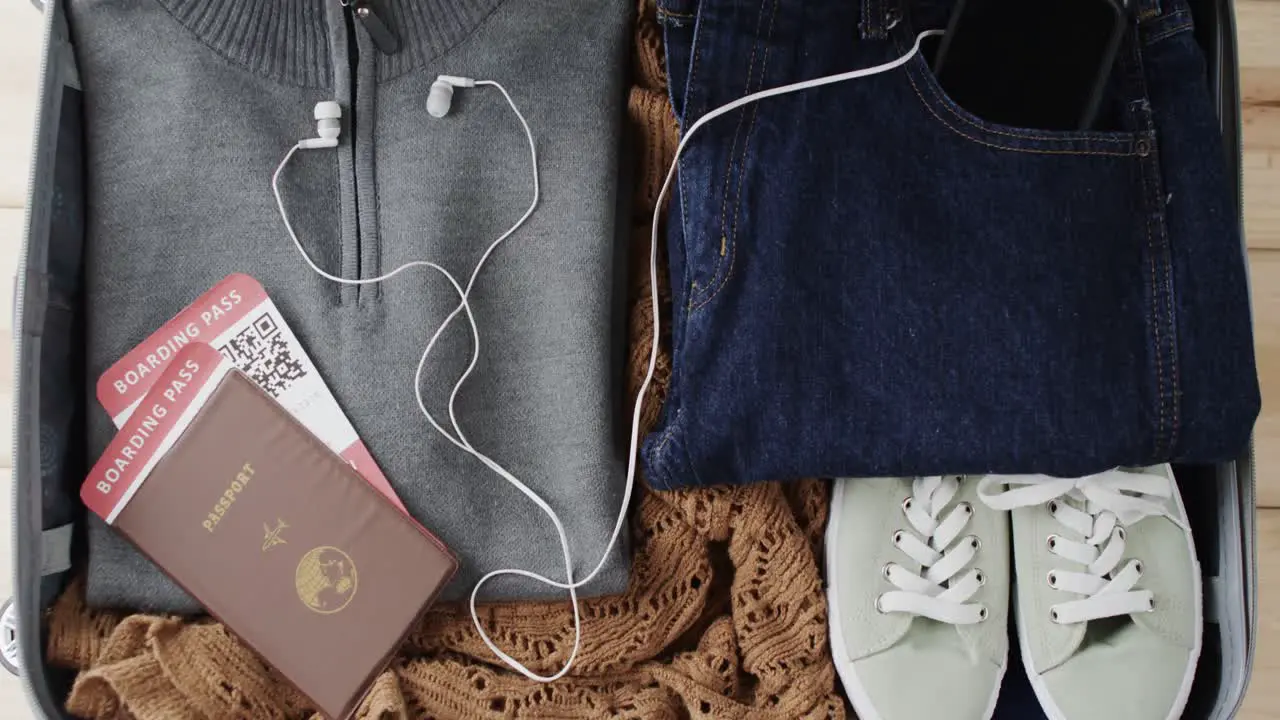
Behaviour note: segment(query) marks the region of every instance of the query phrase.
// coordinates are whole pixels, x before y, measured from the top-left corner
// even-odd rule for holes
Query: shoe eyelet
[[[1057,581],[1056,573],[1051,571],[1047,575],[1047,582],[1048,586],[1052,588],[1057,589],[1056,581]]]
[[[1144,569],[1143,563],[1139,560],[1134,560],[1134,567],[1136,572],[1140,577],[1143,573]]]
[[[1046,542],[1047,548],[1051,551],[1055,550],[1058,538],[1056,535],[1051,534],[1047,537]]]
[[[1050,608],[1050,619],[1053,623],[1058,624],[1059,622],[1059,616],[1058,611],[1054,608]]]
[[[982,545],[981,540],[976,536],[971,536],[970,541],[971,547],[976,551],[981,549]]]
[[[891,580],[890,575],[891,569],[894,567],[895,563],[889,562],[884,565],[882,569],[882,573],[883,577],[887,580]]]
[[[979,569],[975,569],[975,579],[977,582],[979,587],[986,585],[986,578],[985,573]]]
[[[1122,527],[1118,526],[1116,527],[1117,537],[1122,541],[1127,541],[1127,535],[1125,529]]]
[[[972,516],[974,511],[970,503],[966,502],[962,502],[958,507],[964,514],[968,516]]]
[[[1149,606],[1147,612],[1154,612],[1156,605],[1153,595],[1149,600]]]
[[[892,536],[892,542],[895,547],[899,547],[901,543],[904,531],[900,529],[894,532]]]
[[[913,499],[909,496],[904,499],[901,504],[904,513],[909,511],[913,505]]]
[[[979,620],[980,622],[984,621],[988,618],[989,614],[987,607],[983,604],[979,609]]]
[[[883,608],[881,603],[883,596],[879,595],[875,598],[874,607],[877,612],[881,614],[887,614]]]
[[[1058,509],[1058,503],[1055,501],[1050,501],[1047,507],[1048,511],[1052,514],[1056,514]]]

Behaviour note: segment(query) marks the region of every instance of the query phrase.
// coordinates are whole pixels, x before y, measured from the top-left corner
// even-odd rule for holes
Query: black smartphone
[[[980,118],[993,122],[1029,128],[1057,130],[1094,129],[1100,104],[1128,19],[1126,0],[958,0],[932,66],[941,86],[957,104]]]

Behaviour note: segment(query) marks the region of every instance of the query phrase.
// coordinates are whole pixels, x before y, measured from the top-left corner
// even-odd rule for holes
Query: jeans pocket
[[[1030,153],[1126,156],[1138,154],[1142,151],[1144,140],[1140,131],[1074,131],[1046,130],[1005,125],[988,121],[968,111],[950,97],[938,81],[924,56],[918,55],[907,64],[906,75],[911,88],[921,104],[934,122],[959,138],[994,149]],[[900,40],[896,46],[904,52],[908,46]]]
[[[1168,453],[1175,418],[1170,401],[1176,394],[1167,239],[1159,219],[1164,205],[1145,97],[1124,102],[1134,130],[1114,132],[1049,132],[991,124],[963,112],[938,91],[922,58],[904,68],[865,79],[769,99],[721,119],[683,170],[718,191],[687,194],[685,219],[689,314],[678,358],[682,370],[681,412],[701,434],[689,454],[709,467],[740,463],[738,478],[759,478],[1038,470],[1076,476]],[[882,58],[856,58],[863,66]]]
[[[1029,471],[1076,477],[1111,467],[1211,455],[1244,424],[1227,422],[1228,437],[1219,430],[1227,385],[1246,394],[1247,317],[1237,235],[1230,232],[1220,172],[1208,160],[1222,158],[1190,60],[1196,56],[1189,33],[1173,23],[1129,34],[1107,95],[1108,132],[1047,131],[989,123],[957,106],[937,85],[923,57],[881,75],[765,99],[714,121],[687,150],[681,161],[683,233],[670,243],[678,333],[672,364],[681,377],[678,414],[651,443],[645,463],[668,485],[727,477],[736,482],[815,476],[866,476]],[[857,7],[833,4],[776,13],[781,30],[773,37],[773,0],[700,11],[701,63],[686,95],[709,108],[757,89],[884,63],[911,45],[904,27],[890,41],[849,44]],[[1193,406],[1205,420],[1193,439],[1182,413]],[[1204,348],[1205,339],[1237,340],[1230,351]],[[1211,394],[1186,391],[1192,371]],[[1207,308],[1229,316],[1209,332]],[[703,112],[690,103],[686,120]],[[1235,238],[1234,256],[1221,250]],[[1229,376],[1212,380],[1213,367]]]

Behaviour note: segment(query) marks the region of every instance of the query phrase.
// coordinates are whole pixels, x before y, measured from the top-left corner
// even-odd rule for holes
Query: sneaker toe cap
[[[839,669],[841,678],[856,713],[861,720],[917,720],[943,718],[959,718],[978,720],[990,718],[1004,671],[1003,667],[985,659],[974,659],[960,648],[944,647],[924,648],[907,644],[859,660]]]
[[[1041,676],[1038,691],[1050,717],[1059,720],[1169,720],[1180,717],[1186,701],[1187,688],[1194,673],[1194,659],[1189,651],[1167,646],[1152,645],[1146,648],[1097,647],[1078,654],[1066,663]]]

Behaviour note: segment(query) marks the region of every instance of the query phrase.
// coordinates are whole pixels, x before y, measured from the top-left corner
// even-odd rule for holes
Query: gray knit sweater
[[[459,90],[448,118],[434,119],[425,113],[428,89],[438,73],[497,80],[511,92],[532,126],[540,154],[543,201],[531,220],[489,261],[471,299],[482,336],[482,358],[457,407],[468,439],[538,491],[562,515],[580,576],[598,562],[618,511],[625,476],[619,428],[621,284],[615,282],[623,252],[618,182],[631,4],[623,0],[379,0],[375,7],[403,43],[388,55],[338,0],[72,0],[69,14],[86,100],[88,217],[86,266],[88,383],[202,292],[231,272],[246,272],[261,281],[299,336],[355,426],[411,512],[459,555],[463,568],[447,597],[465,596],[478,576],[495,568],[522,568],[563,578],[562,556],[551,521],[505,481],[436,434],[415,405],[412,377],[425,341],[456,303],[456,295],[439,275],[414,271],[377,286],[341,287],[311,273],[292,247],[274,206],[269,178],[294,142],[314,135],[313,105],[335,98],[345,109],[340,148],[299,152],[284,175],[281,188],[299,236],[322,268],[347,277],[374,277],[410,260],[433,259],[464,280],[485,248],[525,210],[531,194],[526,140],[515,117],[495,89]],[[194,603],[118,536],[93,517],[88,584],[90,603],[160,611],[194,611]],[[428,407],[441,414],[471,349],[466,324],[456,322],[423,380]],[[605,570],[584,595],[623,591],[630,571],[626,548],[616,548]],[[490,598],[562,597],[561,591],[519,580],[488,585]],[[106,413],[94,406],[89,419],[90,454],[100,453],[115,430]]]

